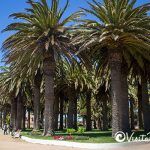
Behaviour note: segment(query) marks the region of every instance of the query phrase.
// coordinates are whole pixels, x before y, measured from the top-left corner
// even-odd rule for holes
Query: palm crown
[[[129,0],[104,0],[102,5],[99,1],[93,0],[93,3],[89,3],[91,9],[82,9],[86,12],[93,15],[98,19],[94,20],[84,20],[78,31],[80,34],[74,38],[73,43],[82,44],[80,52],[81,51],[86,48],[90,48],[91,52],[95,54],[95,51],[100,51],[102,47],[106,47],[109,51],[109,52],[118,51],[116,52],[121,52],[125,59],[129,64],[130,61],[130,57],[132,56],[136,58],[138,61],[140,56],[137,54],[140,54],[148,59],[149,59],[149,48],[150,50],[149,40],[150,30],[149,32],[150,24],[149,25],[150,18],[145,14],[149,11],[150,7],[150,4],[145,4],[145,5],[134,8],[135,0],[127,1]]]
[[[17,59],[17,60],[22,62],[28,60],[28,62],[32,60],[37,57],[38,58],[43,58],[42,55],[49,51],[50,53],[54,48],[56,53],[59,52],[63,51],[63,54],[65,54],[69,57],[69,52],[65,49],[68,45],[66,41],[67,40],[69,40],[66,35],[69,28],[65,27],[67,23],[76,19],[80,16],[81,12],[77,12],[71,15],[64,19],[62,17],[64,14],[68,6],[68,1],[63,9],[59,9],[59,0],[52,0],[52,2],[50,6],[49,7],[46,1],[47,0],[41,0],[41,2],[34,2],[31,0],[27,0],[31,7],[32,8],[26,9],[26,12],[20,13],[15,13],[11,15],[9,15],[15,19],[19,19],[23,20],[23,21],[10,24],[7,27],[4,31],[16,31],[16,33],[11,36],[4,42],[3,47],[10,50],[7,56],[9,56],[9,61],[13,61]]]

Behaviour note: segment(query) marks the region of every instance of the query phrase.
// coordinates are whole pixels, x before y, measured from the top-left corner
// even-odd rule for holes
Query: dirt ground
[[[3,136],[1,131],[0,134],[0,150],[84,150],[86,149],[73,148],[65,147],[55,146],[43,145],[37,144],[33,144],[25,142],[20,139],[14,139],[12,138],[8,135]],[[150,143],[145,143],[147,144],[136,144],[129,146],[122,147],[118,148],[111,148],[111,150],[150,150]],[[97,150],[110,150],[107,148],[103,149],[99,147],[99,149]]]

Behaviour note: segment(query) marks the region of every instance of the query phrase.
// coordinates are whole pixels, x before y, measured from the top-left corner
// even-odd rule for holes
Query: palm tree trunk
[[[14,130],[16,129],[16,125],[17,111],[17,98],[12,98],[11,105],[11,112],[10,123],[12,127],[13,131]]]
[[[43,128],[44,122],[43,124],[44,120],[44,107],[43,109],[42,107],[40,116],[41,122],[41,128]]]
[[[131,133],[130,125],[129,120],[129,105],[128,94],[128,90],[127,75],[128,75],[127,71],[128,67],[127,69],[127,64],[122,64],[121,78],[122,82],[121,81],[122,85],[122,96],[120,109],[120,113],[122,113],[121,116],[121,128],[124,133]]]
[[[67,128],[67,114],[65,112],[64,117],[65,115],[65,123],[64,127]]]
[[[62,94],[60,94],[60,108],[59,106],[60,112],[60,125],[59,129],[62,130],[63,130],[63,120],[64,110],[63,112],[64,106],[64,98]]]
[[[123,80],[122,73],[122,58],[121,54],[120,54],[116,52],[111,54],[110,64],[111,76],[111,88],[112,106],[112,136],[114,137],[115,134],[119,131],[128,132],[129,125],[128,106],[128,98],[127,93],[126,76]],[[124,113],[124,112],[128,114],[127,115],[125,114]],[[122,84],[124,83],[125,85]],[[123,124],[124,123],[126,124]]]
[[[93,124],[95,130],[96,128],[97,130],[96,121],[96,120],[93,121],[94,126]]]
[[[91,131],[92,129],[91,115],[91,91],[88,91],[86,94],[86,131]]]
[[[40,91],[41,77],[40,73],[38,72],[36,76],[35,76],[33,88],[33,96],[34,110],[34,121],[33,130],[39,130],[40,126],[39,127],[40,123],[39,125],[40,121]]]
[[[99,117],[96,121],[97,129],[101,130],[102,129],[101,120]]]
[[[45,96],[44,94],[45,100],[45,108],[44,117],[45,121],[44,126],[44,131],[43,135],[47,135],[48,136],[53,134],[54,129],[53,125],[54,117],[54,103],[55,99],[54,92],[54,78],[55,70],[55,66],[54,53],[50,58],[49,54],[44,60],[43,65],[44,70],[43,74],[45,82]]]
[[[108,113],[107,100],[107,96],[104,96],[104,99],[102,101],[103,105],[102,110],[102,124],[103,122],[102,129],[103,131],[107,131],[108,129]]]
[[[17,113],[16,126],[16,130],[18,130],[19,128],[19,131],[22,127],[23,111],[23,98],[20,92],[17,97]]]
[[[83,127],[86,127],[86,116],[81,117],[83,118]]]
[[[2,109],[0,109],[0,128],[2,128],[3,127],[2,122]]]
[[[28,119],[27,128],[30,129],[30,108],[28,108]]]
[[[54,109],[54,115],[55,113],[54,120],[54,127],[55,131],[58,130],[58,123],[59,109],[59,95],[57,95],[55,96]]]
[[[130,99],[130,118],[131,130],[132,130],[136,129],[134,127],[134,103],[133,105],[134,101],[133,99]]]
[[[139,129],[143,129],[143,122],[142,109],[142,88],[139,82],[138,84],[138,95],[137,93],[138,99],[138,123]]]
[[[148,91],[147,80],[145,76],[142,76],[141,78],[142,92],[142,105],[143,113],[144,127],[145,132],[148,132],[146,133],[150,132],[150,107],[149,98]]]
[[[71,99],[69,99],[68,113],[67,120],[67,127],[70,128],[74,128],[74,118],[73,120],[74,116],[74,110],[73,109],[74,105],[74,101]]]
[[[25,130],[26,128],[26,107],[24,105],[23,109],[23,113],[22,126],[22,130]]]
[[[78,130],[77,129],[77,99],[75,99],[74,112],[74,129]]]
[[[72,87],[70,87],[68,91],[69,101],[68,112],[67,123],[67,127],[70,128],[74,128],[74,109],[75,105],[74,96],[74,88]]]
[[[3,126],[6,122],[7,112],[7,108],[5,107],[4,106],[3,113]]]

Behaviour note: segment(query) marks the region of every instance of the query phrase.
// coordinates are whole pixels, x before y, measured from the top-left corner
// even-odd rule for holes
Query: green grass
[[[33,135],[29,133],[31,132],[25,132],[25,131],[20,134],[23,136],[24,136],[34,139],[39,139],[48,140],[52,140],[52,137],[50,137],[39,135]]]
[[[95,130],[90,132],[86,132],[83,134],[81,134],[75,133],[71,135],[76,138],[80,136],[89,137],[89,139],[77,140],[78,139],[71,140],[67,140],[70,141],[84,143],[116,143],[116,142],[111,136],[111,131],[107,131],[103,132],[101,131]],[[52,137],[48,137],[42,136],[42,132],[41,131],[37,133],[39,134],[33,135],[31,134],[31,130],[27,130],[27,131],[22,132],[22,135],[30,138],[37,139],[49,140],[53,140],[53,138]],[[58,131],[54,134],[57,136],[67,136],[68,134],[64,131]]]
[[[94,131],[85,132],[84,134],[80,134],[76,132],[77,133],[72,134],[72,135],[75,139],[73,140],[67,140],[70,141],[84,143],[117,143],[114,138],[111,137],[111,131],[106,131],[92,130]],[[49,140],[53,140],[53,137],[42,136],[42,134],[43,130],[40,131],[35,134],[31,134],[32,132],[31,128],[29,131],[29,129],[27,130],[23,132],[22,131],[22,135],[30,138],[37,139]],[[62,131],[59,131],[55,132],[55,135],[58,136],[66,136],[70,134],[66,133],[66,130]],[[140,137],[141,134],[146,135],[146,132],[145,134],[142,130],[140,131],[132,131],[135,132],[134,136],[132,137]],[[75,138],[77,138],[82,137],[80,136],[85,137],[89,139],[83,139],[81,140]]]

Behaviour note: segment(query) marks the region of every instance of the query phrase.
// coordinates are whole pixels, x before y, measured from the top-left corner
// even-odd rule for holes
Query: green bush
[[[77,131],[76,130],[72,128],[68,128],[67,131],[68,134],[73,134]]]
[[[77,132],[80,134],[83,134],[85,132],[85,128],[81,127],[79,127]]]

